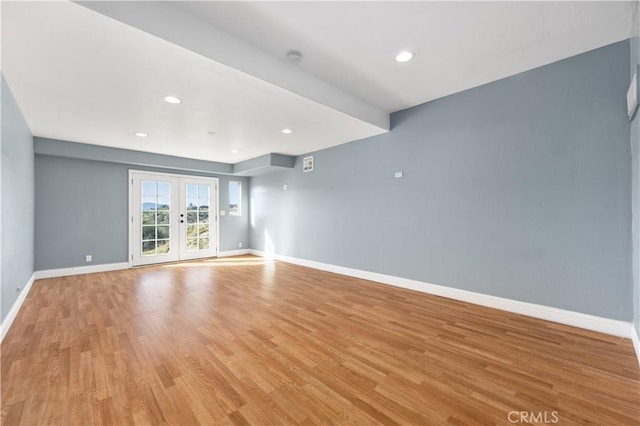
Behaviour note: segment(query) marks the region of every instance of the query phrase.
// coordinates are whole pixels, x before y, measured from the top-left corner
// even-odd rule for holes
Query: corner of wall
[[[0,324],[0,343],[1,343],[15,320],[20,309],[30,291],[35,280],[36,273],[33,273],[16,300],[9,311],[4,318]]]
[[[25,290],[33,276],[34,270],[35,176],[35,165],[33,136],[3,74],[1,80],[1,119],[2,123],[1,130],[2,147],[0,162],[0,185],[1,189],[0,216],[1,249],[0,266],[0,289],[2,296],[0,319],[4,322],[22,297],[26,297]]]

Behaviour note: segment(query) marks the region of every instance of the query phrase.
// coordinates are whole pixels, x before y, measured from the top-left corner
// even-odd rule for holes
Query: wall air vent
[[[313,171],[313,156],[308,156],[303,158],[303,172],[309,172]]]

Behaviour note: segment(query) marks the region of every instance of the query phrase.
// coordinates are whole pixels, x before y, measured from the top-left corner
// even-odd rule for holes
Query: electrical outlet
[[[88,263],[92,262],[92,255],[86,255],[85,260],[86,263]]]
[[[288,186],[287,184],[283,184],[283,190],[286,191],[288,190]]]
[[[220,210],[220,216],[224,216],[226,215],[226,211],[224,210]]]
[[[401,171],[397,172],[395,172],[395,178],[402,178],[403,176],[403,172]]]
[[[243,245],[242,242],[239,242],[238,247],[241,248],[242,248]]]

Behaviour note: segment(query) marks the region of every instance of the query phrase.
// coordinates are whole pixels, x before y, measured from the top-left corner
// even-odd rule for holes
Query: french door
[[[217,256],[217,179],[194,177],[135,171],[130,171],[130,258],[133,266]]]

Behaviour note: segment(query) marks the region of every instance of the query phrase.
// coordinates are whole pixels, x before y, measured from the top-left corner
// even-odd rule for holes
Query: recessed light
[[[233,150],[231,152],[234,154],[236,154],[240,151],[236,150]]]
[[[139,137],[144,138],[148,136],[146,133],[141,132],[138,132],[134,134]]]
[[[165,96],[164,99],[166,102],[174,104],[178,104],[182,103],[182,100],[174,96],[172,96],[168,95],[170,96]]]
[[[401,63],[410,61],[414,57],[414,53],[410,51],[402,51],[396,55],[395,59],[397,62],[401,62]]]
[[[293,131],[290,129],[286,128],[281,131],[284,134],[291,134]]]

